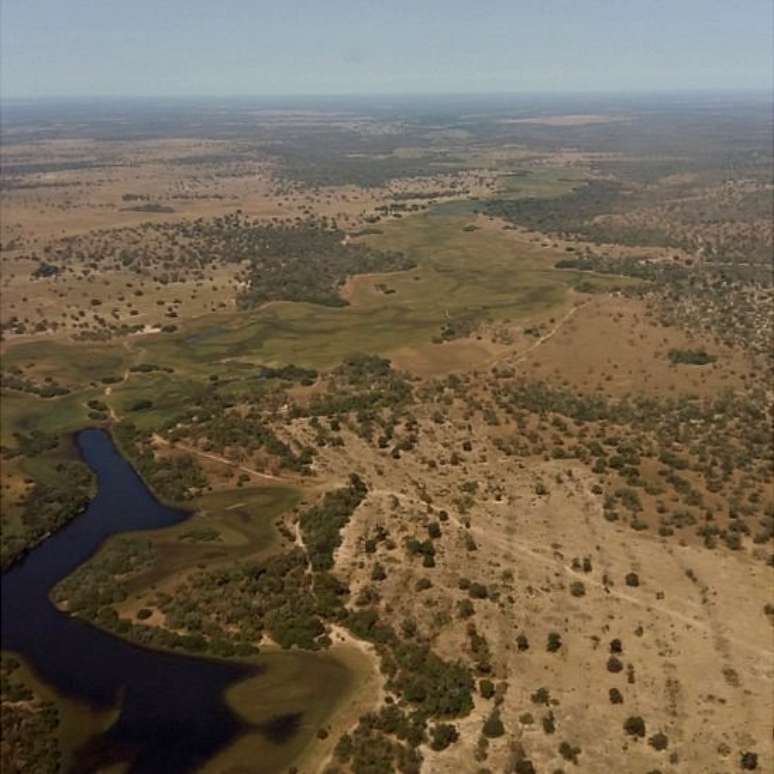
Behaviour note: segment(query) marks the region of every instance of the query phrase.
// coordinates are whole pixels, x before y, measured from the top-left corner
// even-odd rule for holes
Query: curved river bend
[[[198,767],[249,727],[230,710],[223,698],[225,690],[235,682],[261,673],[263,666],[215,661],[140,648],[57,610],[48,597],[52,588],[95,552],[104,540],[116,532],[169,526],[187,518],[187,513],[160,505],[103,430],[87,429],[76,435],[82,457],[97,475],[98,493],[84,513],[50,537],[2,577],[2,646],[23,656],[43,680],[64,695],[104,708],[120,705],[120,715],[113,725],[78,754],[74,769],[80,772],[94,771],[117,761],[131,761],[130,772],[188,772]]]

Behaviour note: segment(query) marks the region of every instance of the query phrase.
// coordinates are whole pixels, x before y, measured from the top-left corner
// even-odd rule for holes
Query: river
[[[141,648],[57,610],[48,597],[53,587],[93,554],[106,538],[117,532],[170,526],[188,517],[188,513],[160,504],[102,430],[86,429],[75,436],[83,459],[97,475],[98,491],[85,512],[43,542],[2,576],[2,647],[24,657],[38,677],[64,696],[83,701],[96,708],[120,707],[120,714],[112,726],[76,753],[74,771],[93,772],[113,763],[128,762],[130,772],[163,772],[171,774],[193,771],[245,732],[256,730],[233,712],[223,698],[227,687],[271,669],[264,663],[225,662]],[[272,726],[280,735],[288,733],[280,714]],[[295,727],[299,725],[299,714],[283,716]],[[313,654],[299,654],[302,659]]]

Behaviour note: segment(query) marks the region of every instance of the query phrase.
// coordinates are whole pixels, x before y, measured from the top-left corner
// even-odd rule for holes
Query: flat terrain
[[[383,107],[364,102],[299,110],[197,107],[175,114],[131,111],[111,121],[62,112],[55,123],[19,112],[5,118],[1,215],[2,553],[4,569],[82,510],[96,486],[80,461],[71,434],[85,426],[104,426],[158,498],[193,511],[191,519],[168,529],[117,535],[51,592],[58,609],[146,646],[271,666],[271,678],[234,685],[226,700],[253,728],[209,761],[201,771],[350,774],[614,771],[630,774],[765,771],[772,769],[774,458],[771,441],[771,117],[758,102],[627,105],[590,99],[588,105],[533,106],[504,99],[489,106]],[[3,653],[3,767],[9,771],[60,771],[74,750],[115,721],[40,684],[32,666]]]

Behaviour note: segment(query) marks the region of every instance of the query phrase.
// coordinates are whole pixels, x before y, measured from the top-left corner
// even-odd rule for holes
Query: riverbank
[[[312,746],[321,729],[328,728],[339,711],[358,708],[374,665],[353,647],[337,648],[335,652],[281,651],[237,661],[213,660],[139,646],[56,609],[48,598],[52,588],[84,563],[113,535],[129,531],[137,534],[189,520],[191,515],[169,508],[157,501],[103,431],[88,430],[79,435],[84,461],[98,474],[99,490],[84,513],[48,539],[3,577],[3,645],[21,654],[48,690],[90,708],[101,721],[84,748],[78,740],[77,767],[101,767],[121,760],[151,770],[186,773],[211,759],[212,771],[243,770],[245,762],[260,760],[260,771],[280,771]],[[78,718],[62,703],[70,723]],[[120,695],[120,711],[115,710]]]

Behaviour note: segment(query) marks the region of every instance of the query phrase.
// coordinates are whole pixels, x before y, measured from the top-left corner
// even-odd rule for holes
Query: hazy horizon
[[[169,0],[162,4],[139,0],[131,6],[112,0],[98,4],[77,0],[64,4],[50,0],[0,0],[2,55],[0,93],[3,99],[125,97],[266,97],[385,96],[495,94],[585,94],[768,91],[772,90],[772,4],[767,0],[748,0],[741,9],[720,0],[686,0],[649,2],[590,0],[582,3],[495,0],[481,9],[457,0],[432,0],[419,6],[400,0],[387,6],[368,0],[343,0],[323,5],[303,0],[292,0],[282,5],[231,0],[215,8],[209,3]]]
[[[722,96],[765,97],[774,96],[774,86],[768,87],[747,87],[664,89],[629,89],[553,91],[530,90],[510,91],[483,91],[479,92],[449,91],[405,92],[400,91],[342,92],[310,92],[219,94],[215,93],[119,94],[70,94],[0,95],[0,102],[10,103],[37,102],[54,102],[125,101],[129,102],[174,100],[191,102],[216,100],[237,101],[264,100],[268,101],[289,100],[366,100],[386,97],[409,100],[425,98],[474,99],[499,98],[544,98],[558,102],[562,99],[576,97],[594,97],[616,99],[674,97],[688,96],[703,97]]]

